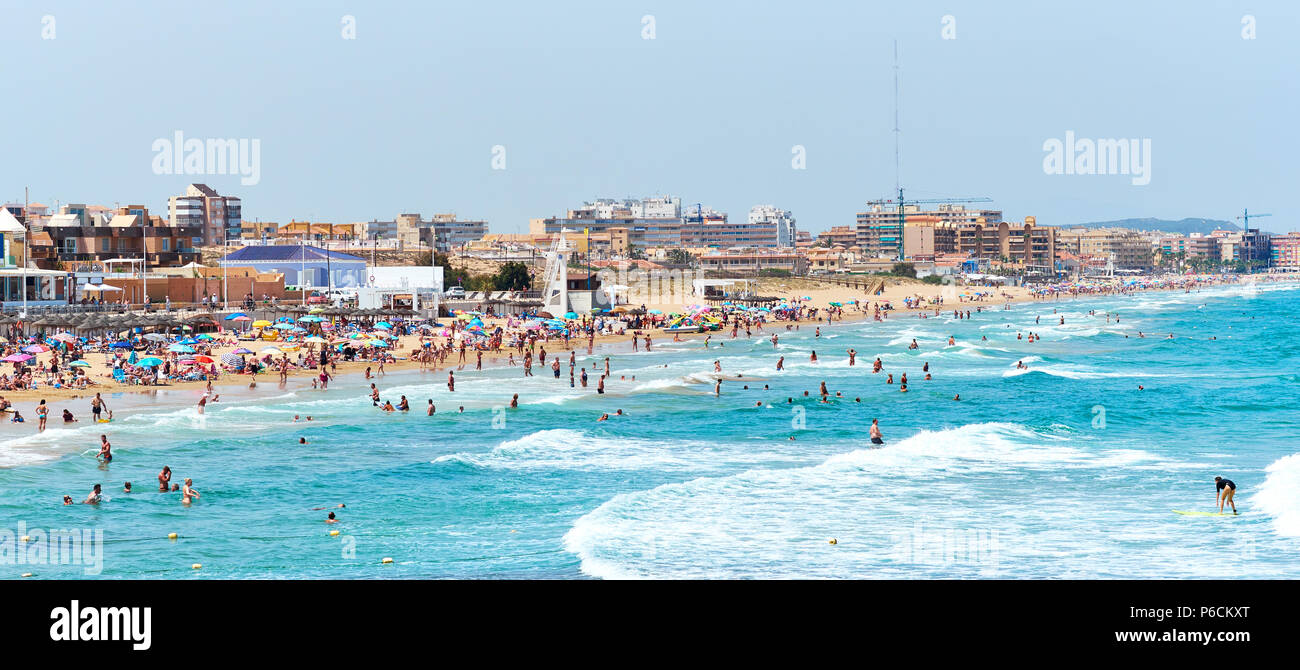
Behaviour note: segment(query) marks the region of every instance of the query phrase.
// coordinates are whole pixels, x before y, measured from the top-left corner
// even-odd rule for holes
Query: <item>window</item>
[[[162,249],[163,252],[170,252],[170,245],[171,239],[166,237],[162,238],[161,237]]]
[[[110,242],[109,238],[100,238],[100,252],[108,252],[110,249]]]

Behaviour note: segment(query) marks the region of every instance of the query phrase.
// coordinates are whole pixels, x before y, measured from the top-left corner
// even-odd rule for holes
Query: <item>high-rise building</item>
[[[781,248],[794,248],[797,234],[796,220],[790,211],[781,209],[772,205],[754,205],[748,215],[748,224],[753,225],[761,225],[776,224],[776,247]]]
[[[857,213],[856,218],[857,243],[866,257],[885,258],[897,258],[902,255],[904,242],[897,205],[872,205],[869,210]],[[936,217],[939,222],[961,225],[996,223],[1002,221],[1002,212],[998,210],[969,209],[960,205],[940,205],[935,210],[923,210],[917,205],[904,205],[903,217],[908,220],[916,216]]]
[[[1300,232],[1290,232],[1284,235],[1273,235],[1271,241],[1271,247],[1272,265],[1276,268],[1292,272],[1300,271]]]
[[[169,214],[170,226],[189,227],[199,226],[202,230],[202,245],[207,246],[222,245],[227,238],[238,240],[241,236],[242,207],[240,198],[232,196],[222,196],[205,184],[190,184],[184,195],[169,197]]]

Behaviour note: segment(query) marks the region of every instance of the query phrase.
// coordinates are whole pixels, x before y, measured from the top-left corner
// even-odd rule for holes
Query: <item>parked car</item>
[[[445,293],[445,297],[452,299],[462,299],[466,297],[466,293],[463,287],[458,286],[448,289]]]

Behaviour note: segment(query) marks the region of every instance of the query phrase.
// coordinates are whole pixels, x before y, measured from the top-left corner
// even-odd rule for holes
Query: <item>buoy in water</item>
[[[32,577],[33,575],[33,573],[27,572],[29,573],[24,573],[20,576],[23,578]]]
[[[25,543],[31,541],[30,536],[25,535],[20,537],[20,541]]]
[[[393,563],[393,559],[389,557],[384,557],[381,562],[384,564],[389,564]]]
[[[829,544],[833,545],[837,545],[838,543],[837,539],[833,538],[829,540]]]
[[[338,536],[341,532],[337,530],[332,530],[328,532],[330,536]]]
[[[179,539],[178,538],[178,534],[174,532],[168,534],[168,539],[173,540]]]
[[[202,565],[199,563],[195,563],[193,564],[192,565],[192,569],[196,570],[201,569]]]

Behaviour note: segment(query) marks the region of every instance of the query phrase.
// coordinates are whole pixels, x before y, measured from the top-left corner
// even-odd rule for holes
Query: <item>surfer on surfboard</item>
[[[1230,505],[1235,516],[1237,512],[1233,498],[1236,490],[1235,483],[1228,479],[1217,476],[1215,478],[1217,492],[1216,493],[1216,502],[1220,513],[1223,513],[1223,508],[1225,503]]]

